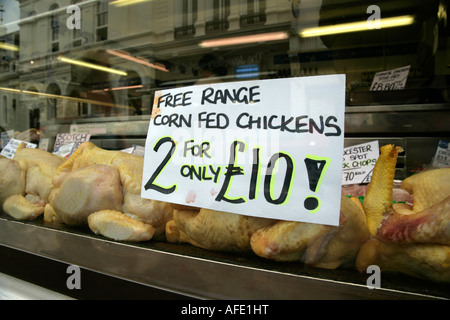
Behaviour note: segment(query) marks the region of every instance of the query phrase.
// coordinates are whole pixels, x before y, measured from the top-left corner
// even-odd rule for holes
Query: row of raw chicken
[[[177,243],[184,242],[209,250],[251,252],[261,257],[278,261],[298,261],[311,266],[333,269],[345,264],[352,264],[360,272],[366,272],[367,266],[376,265],[383,270],[395,271],[438,282],[450,282],[450,168],[431,170],[406,178],[402,184],[403,192],[411,199],[410,203],[393,203],[393,185],[397,156],[401,149],[392,145],[383,146],[362,205],[358,198],[341,194],[340,223],[337,227],[315,224],[259,218],[144,199],[140,197],[142,179],[143,157],[122,152],[100,149],[90,142],[84,142],[68,160],[44,151],[19,146],[13,160],[0,157],[0,201],[4,212],[18,220],[33,220],[42,215],[46,223],[74,226],[87,224],[92,232],[117,241],[148,241],[152,239]]]

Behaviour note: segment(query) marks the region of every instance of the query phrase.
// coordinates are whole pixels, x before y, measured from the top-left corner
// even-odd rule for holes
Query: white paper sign
[[[0,147],[2,148],[6,146],[8,143],[10,139],[14,138],[14,130],[7,130],[9,131],[2,132],[0,136],[1,136],[1,143]]]
[[[38,149],[39,148],[41,150],[48,151],[48,148],[50,139],[48,138],[41,138],[39,141]]]
[[[1,155],[7,158],[12,159],[13,159],[18,146],[22,143],[26,143],[26,148],[36,148],[37,146],[37,144],[35,144],[19,140],[14,139],[10,139],[8,143],[2,150],[0,154]]]
[[[410,68],[410,66],[405,66],[405,67],[379,72],[375,74],[370,90],[373,91],[379,91],[400,90],[404,90],[408,76]]]
[[[93,134],[91,135],[100,134],[106,134],[107,130],[106,124],[97,124],[93,123],[95,124],[76,124],[70,125],[70,133],[75,134]]]
[[[379,156],[379,144],[377,140],[372,142],[366,143],[344,148],[343,159],[342,185],[369,183],[372,175],[375,164]]]
[[[435,154],[433,158],[432,165],[435,168],[441,168],[450,167],[450,144],[449,142],[444,140],[440,140],[437,147]]]
[[[179,88],[156,92],[145,148],[144,167],[141,197],[252,216],[333,225],[338,225],[340,209],[345,100],[345,75],[322,76],[225,83]]]
[[[133,144],[132,147],[126,148],[127,149],[123,149],[120,151],[132,154],[141,156],[143,157],[145,152],[145,148],[141,146]]]
[[[53,152],[53,154],[66,158],[70,157],[71,154],[76,150],[75,145],[76,147],[76,143],[74,142],[71,143],[62,145],[57,147]]]
[[[61,156],[66,157],[70,156],[83,142],[90,140],[91,134],[85,133],[58,133],[56,137],[54,146],[53,153]],[[64,146],[66,147],[62,148],[65,150],[60,149]],[[69,145],[68,148],[66,145]],[[69,154],[66,153],[69,152]]]

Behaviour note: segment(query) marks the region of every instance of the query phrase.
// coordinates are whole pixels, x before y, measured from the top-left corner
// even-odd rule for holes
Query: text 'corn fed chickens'
[[[146,142],[141,194],[143,198],[258,217],[331,225],[339,225],[340,189],[341,185],[344,132],[345,92],[345,75],[340,75],[210,84],[156,91]]]

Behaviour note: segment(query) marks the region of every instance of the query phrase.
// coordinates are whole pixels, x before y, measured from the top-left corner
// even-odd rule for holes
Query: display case
[[[76,298],[108,297],[108,289],[88,288],[77,292],[66,287],[67,273],[52,279],[37,271],[35,276],[20,271],[24,264],[40,263],[60,274],[70,265],[79,266],[106,288],[119,281],[123,290],[120,298],[169,299],[450,299],[450,266],[449,153],[450,130],[448,1],[368,1],[204,0],[22,0],[0,2],[0,124],[2,143],[0,197],[3,206],[0,218],[0,271]],[[200,88],[231,88],[234,84],[317,78],[343,74],[342,149],[376,142],[379,147],[389,145],[400,146],[391,168],[394,172],[388,191],[394,199],[406,178],[442,169],[429,180],[418,180],[415,194],[408,188],[407,212],[394,208],[412,227],[401,229],[407,222],[391,222],[406,240],[401,243],[370,233],[365,224],[368,210],[363,205],[371,180],[350,183],[342,177],[343,202],[358,197],[364,222],[357,231],[341,231],[350,217],[342,214],[350,204],[342,204],[338,226],[323,225],[323,230],[306,240],[305,248],[296,249],[297,258],[274,258],[254,253],[249,238],[257,231],[245,211],[238,215],[246,218],[232,226],[239,230],[249,228],[247,243],[241,251],[218,245],[210,247],[200,241],[229,221],[227,216],[199,225],[200,240],[181,235],[184,231],[173,217],[175,209],[190,217],[201,209],[165,201],[151,206],[142,216],[127,210],[140,201],[125,197],[141,197],[142,166],[152,161],[146,149],[150,125],[157,115],[161,93]],[[138,238],[111,238],[88,224],[88,216],[105,209],[121,213],[115,220],[108,215],[108,222],[134,219],[141,224],[127,223]],[[314,250],[315,255],[329,254],[333,250],[327,241],[339,234],[341,245],[361,229],[367,229],[358,247],[331,265],[308,260],[306,252]],[[381,267],[381,286],[371,287],[371,273],[356,266],[360,247],[371,239],[379,239],[379,246],[389,246],[373,264]],[[88,166],[81,163],[113,167],[99,176],[88,172],[89,182],[71,181],[71,189],[58,198],[55,192],[66,178],[61,175]],[[285,230],[285,239],[267,246],[266,253],[306,234],[310,229],[302,231]],[[65,221],[62,207],[83,207],[83,214]],[[422,241],[421,230],[438,220],[442,222],[436,233]],[[47,155],[20,155],[23,142]],[[440,196],[433,203],[418,194],[423,190]],[[116,175],[118,188],[106,187],[105,179]],[[413,200],[427,202],[428,206],[414,211]],[[327,96],[327,83],[325,79],[318,90],[320,96]],[[302,96],[317,104],[316,110],[324,107],[305,91]],[[438,256],[439,261],[417,258],[413,254]],[[382,215],[392,215],[392,199]],[[277,116],[282,106],[273,105],[270,112]],[[94,184],[101,187],[83,192],[85,186]],[[436,251],[432,254],[421,251],[422,246]],[[116,152],[129,155],[120,162]],[[77,204],[76,191],[85,203]],[[292,115],[297,104],[291,99]],[[164,216],[152,217],[152,210]],[[259,229],[269,227],[264,221]]]

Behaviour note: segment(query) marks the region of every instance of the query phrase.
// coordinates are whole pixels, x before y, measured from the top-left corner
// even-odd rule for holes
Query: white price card
[[[450,142],[445,140],[440,140],[437,147],[432,163],[433,168],[441,168],[450,167]]]
[[[70,156],[82,143],[90,140],[91,134],[87,133],[58,133],[56,137],[53,149],[53,153],[61,156],[66,157]]]
[[[409,74],[410,66],[406,66],[400,68],[379,72],[375,74],[370,90],[373,91],[380,91],[401,90],[405,89],[406,82]]]
[[[379,156],[379,145],[378,141],[373,141],[368,143],[360,144],[344,148],[342,168],[342,185],[369,183],[370,182],[375,164]]]
[[[322,76],[224,83],[178,88],[156,92],[146,142],[141,197],[252,216],[331,225],[338,225],[340,208],[345,100],[345,75]]]
[[[15,139],[10,139],[6,146],[3,148],[0,154],[1,155],[7,158],[12,159],[13,159],[18,146],[22,143],[26,143],[26,148],[37,148],[37,144],[35,144]]]
[[[6,131],[1,133],[0,138],[1,136],[1,143],[0,148],[1,148],[5,147],[8,143],[10,139],[14,138],[14,130],[8,130]]]

